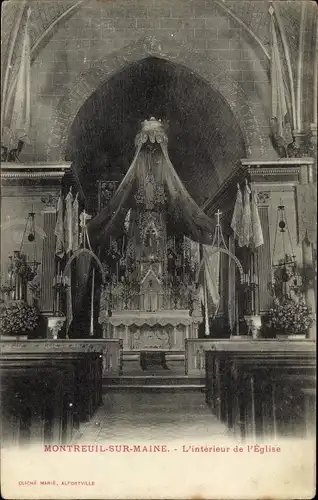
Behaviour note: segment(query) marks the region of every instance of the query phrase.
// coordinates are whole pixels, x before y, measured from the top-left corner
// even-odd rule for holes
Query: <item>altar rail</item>
[[[117,374],[122,375],[123,351],[122,339],[85,339],[81,340],[65,339],[56,340],[50,339],[40,339],[38,340],[27,340],[19,341],[3,340],[0,344],[0,351],[2,355],[13,353],[20,353],[27,356],[28,354],[55,353],[99,353],[102,357],[102,375]]]
[[[205,356],[205,352],[212,349],[216,342],[220,341],[224,341],[224,339],[215,339],[205,338],[201,339],[195,338],[189,338],[185,340],[185,373],[186,375],[190,374],[192,376],[205,374],[205,363],[206,365]]]
[[[274,438],[278,436],[301,437],[311,435],[315,430],[314,424],[316,389],[316,356],[315,345],[310,341],[279,341],[275,340],[235,341],[216,341],[206,353],[206,400],[216,417],[227,424],[234,434],[245,439],[268,438]]]

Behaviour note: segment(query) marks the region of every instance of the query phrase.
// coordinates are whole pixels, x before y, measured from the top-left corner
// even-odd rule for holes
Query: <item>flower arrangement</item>
[[[35,330],[38,325],[39,319],[39,313],[35,306],[31,306],[22,300],[13,300],[0,304],[0,330],[2,335],[23,335]]]
[[[14,290],[14,288],[13,284],[9,281],[8,280],[0,284],[0,292],[6,294],[8,294]]]
[[[276,282],[287,282],[294,278],[295,279],[297,275],[297,267],[296,263],[293,259],[292,257],[287,254],[286,254],[284,258],[279,260],[278,264],[274,272],[274,278]]]
[[[293,334],[301,334],[306,332],[313,323],[313,316],[308,306],[301,300],[297,302],[292,299],[287,297],[281,303],[276,299],[273,307],[269,310],[267,322],[267,326],[280,333]]]
[[[279,298],[280,300],[286,297],[287,298],[292,293],[297,296],[300,296],[302,292],[302,280],[301,276],[298,271],[296,262],[293,257],[286,254],[284,259],[280,259],[277,265],[273,267],[272,283],[269,284],[269,290],[272,295]]]

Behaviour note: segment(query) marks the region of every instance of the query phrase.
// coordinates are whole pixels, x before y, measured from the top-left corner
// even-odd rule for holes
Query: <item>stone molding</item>
[[[297,158],[283,158],[276,160],[254,159],[241,159],[241,164],[244,166],[255,166],[259,167],[272,166],[295,165],[309,165],[313,164],[315,160],[311,157]]]
[[[56,164],[44,163],[25,164],[21,163],[15,163],[3,162],[1,166],[1,178],[5,180],[6,179],[41,179],[54,178],[60,180],[71,167],[71,163]]]
[[[271,190],[270,185],[275,181],[279,181],[284,184],[298,185],[299,181],[300,171],[303,166],[311,167],[315,160],[312,158],[285,158],[280,160],[273,160],[241,159],[241,163],[232,173],[222,185],[215,195],[211,199],[206,201],[202,208],[208,213],[213,213],[221,206],[233,206],[237,190],[237,183],[241,184],[247,177],[250,183],[262,184],[262,191]],[[268,190],[264,187],[268,185]]]
[[[49,198],[55,196],[60,188],[61,182],[65,174],[71,168],[71,163],[29,163],[31,164],[3,162],[1,166],[1,184],[3,197],[18,197],[25,196],[34,198],[43,195]]]

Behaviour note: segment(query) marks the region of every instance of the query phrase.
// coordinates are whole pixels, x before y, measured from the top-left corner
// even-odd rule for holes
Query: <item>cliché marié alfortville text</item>
[[[169,447],[166,445],[154,445],[150,444],[144,445],[132,445],[114,444],[104,445],[102,444],[96,445],[44,445],[44,452],[86,452],[90,453],[94,452],[101,453],[109,452],[114,453],[130,452],[141,453],[155,453],[153,452],[164,453],[174,451],[180,451],[184,453],[202,452],[215,453],[228,453],[232,452],[239,453],[245,452],[252,453],[258,453],[262,454],[267,453],[275,453],[281,451],[280,447],[272,445],[262,445],[256,444],[228,446],[206,445],[182,445],[179,447]]]

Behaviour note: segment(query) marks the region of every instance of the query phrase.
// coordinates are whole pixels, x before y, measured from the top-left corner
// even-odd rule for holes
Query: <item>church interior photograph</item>
[[[23,448],[31,444],[58,446],[151,440],[161,443],[188,435],[212,441],[218,436],[234,436],[242,441],[284,438],[306,439],[315,436],[316,374],[316,318],[317,50],[317,5],[312,1],[198,0],[9,0],[2,5],[1,114],[1,237],[0,350],[2,448]]]

